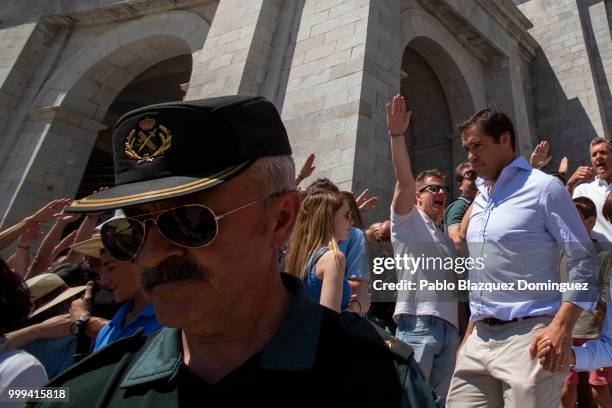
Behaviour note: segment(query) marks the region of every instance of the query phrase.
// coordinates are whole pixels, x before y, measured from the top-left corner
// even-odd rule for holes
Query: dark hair
[[[596,207],[593,201],[586,197],[577,197],[572,200],[574,202],[577,209],[582,215],[585,220],[592,217],[596,218],[597,214]]]
[[[346,191],[342,191],[341,194],[343,199],[347,200],[349,208],[351,212],[351,218],[353,222],[353,226],[361,230],[364,226],[360,211],[354,196],[353,193]]]
[[[475,113],[466,121],[458,126],[460,133],[474,126],[476,126],[487,135],[494,139],[495,143],[499,143],[503,133],[508,132],[511,138],[511,146],[513,151],[515,151],[515,131],[512,123],[509,117],[501,111],[493,108],[485,108]]]
[[[425,179],[430,178],[438,178],[446,182],[446,176],[440,170],[436,169],[428,169],[419,173],[415,179],[415,187],[418,192],[423,186],[424,188]]]
[[[3,259],[0,260],[0,335],[19,328],[26,323],[33,306],[30,297],[29,290],[21,278],[9,268]]]
[[[602,213],[604,217],[608,222],[612,222],[612,194],[609,192],[607,196],[606,200],[602,209]]]
[[[62,278],[69,287],[73,287],[85,285],[88,281],[95,280],[97,276],[86,264],[80,263],[63,263],[53,267],[49,272],[54,273],[61,278]]]
[[[556,178],[564,184],[562,185],[566,185],[567,184],[567,180],[564,174],[563,174],[559,172],[555,172],[551,173],[551,175]]]
[[[333,182],[326,178],[319,178],[305,189],[305,194],[308,195],[319,192],[325,192],[340,193],[339,189]]]

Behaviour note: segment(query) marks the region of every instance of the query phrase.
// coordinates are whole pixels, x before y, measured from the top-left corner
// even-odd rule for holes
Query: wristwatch
[[[91,317],[91,314],[88,313],[83,316],[77,320],[72,323],[70,327],[70,333],[74,336],[80,336],[84,334],[85,332],[85,328],[88,321]]]

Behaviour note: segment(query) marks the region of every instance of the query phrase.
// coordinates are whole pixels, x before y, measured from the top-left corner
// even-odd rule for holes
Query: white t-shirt
[[[596,206],[597,212],[596,225],[593,227],[592,237],[600,242],[612,242],[612,224],[605,219],[602,212],[603,206],[609,192],[612,188],[612,185],[609,185],[606,180],[600,180],[596,177],[592,182],[581,184],[574,189],[573,198],[580,197],[586,197],[592,200]]]
[[[443,319],[458,327],[458,310],[456,296],[456,291],[440,290],[442,291],[420,290],[421,281],[425,280],[431,283],[436,281],[457,284],[457,278],[453,270],[441,268],[435,259],[446,261],[456,259],[456,251],[454,245],[448,236],[442,232],[426,214],[414,206],[410,212],[404,215],[397,215],[391,208],[391,241],[393,245],[396,258],[404,258],[405,254],[417,261],[420,257],[422,264],[426,262],[427,267],[420,267],[414,263],[408,264],[408,268],[397,268],[398,282],[405,281],[415,282],[416,290],[399,290],[393,318],[398,321],[402,314],[435,316]]]
[[[0,393],[9,388],[38,388],[44,386],[48,381],[47,375],[44,367],[35,357],[22,350],[7,349],[0,354]],[[0,407],[23,407],[24,403],[0,403]]]

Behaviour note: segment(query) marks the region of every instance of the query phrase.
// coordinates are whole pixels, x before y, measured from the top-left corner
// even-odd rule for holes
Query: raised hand
[[[315,155],[314,153],[309,155],[298,174],[299,179],[303,180],[304,179],[308,178],[313,172],[317,166],[313,166],[313,164],[315,159]]]
[[[583,182],[587,182],[591,181],[594,176],[594,172],[592,168],[588,166],[579,166],[576,170],[572,175],[568,181],[567,184],[568,189],[572,192],[574,187],[578,184]]]
[[[558,172],[563,175],[567,174],[568,168],[568,159],[567,157],[563,157],[559,165]]]
[[[55,218],[58,223],[67,224],[77,220],[81,217],[81,214],[77,213],[67,213],[63,211],[62,212],[54,215]]]
[[[19,238],[18,245],[24,247],[30,247],[34,241],[38,238],[40,232],[41,224],[37,223],[25,230]]]
[[[82,298],[74,300],[71,305],[69,313],[73,321],[79,319],[86,314],[91,313],[91,302],[93,286],[93,281],[88,281],[86,287],[85,292]]]
[[[387,113],[387,124],[389,132],[391,136],[399,135],[403,135],[408,127],[409,126],[412,112],[407,110],[405,99],[402,95],[396,95],[393,99],[392,103],[387,103],[386,107]]]
[[[73,200],[63,198],[61,199],[54,200],[48,203],[31,216],[29,218],[30,223],[39,223],[43,224],[51,220],[57,214],[61,212],[63,208],[70,204]]]
[[[368,188],[365,188],[361,194],[356,198],[356,202],[358,207],[361,212],[366,212],[372,209],[376,204],[379,200],[379,196],[367,197]]]
[[[548,141],[544,140],[536,145],[534,150],[531,155],[530,161],[530,165],[535,168],[539,169],[543,167],[550,162],[553,156],[548,156],[549,148],[550,147]]]

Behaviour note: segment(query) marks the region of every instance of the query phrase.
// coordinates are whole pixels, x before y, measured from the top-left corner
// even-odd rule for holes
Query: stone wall
[[[533,28],[529,31],[541,47],[532,67],[533,81],[533,99],[535,107],[535,125],[537,138],[550,140],[552,145],[551,152],[555,158],[549,167],[550,171],[556,168],[562,156],[567,155],[570,161],[570,172],[579,165],[589,163],[588,145],[593,136],[605,136],[608,119],[605,106],[609,104],[610,87],[606,80],[609,76],[612,53],[610,47],[609,20],[602,0],[577,1],[573,0],[531,0],[518,5],[520,9],[533,23]]]

